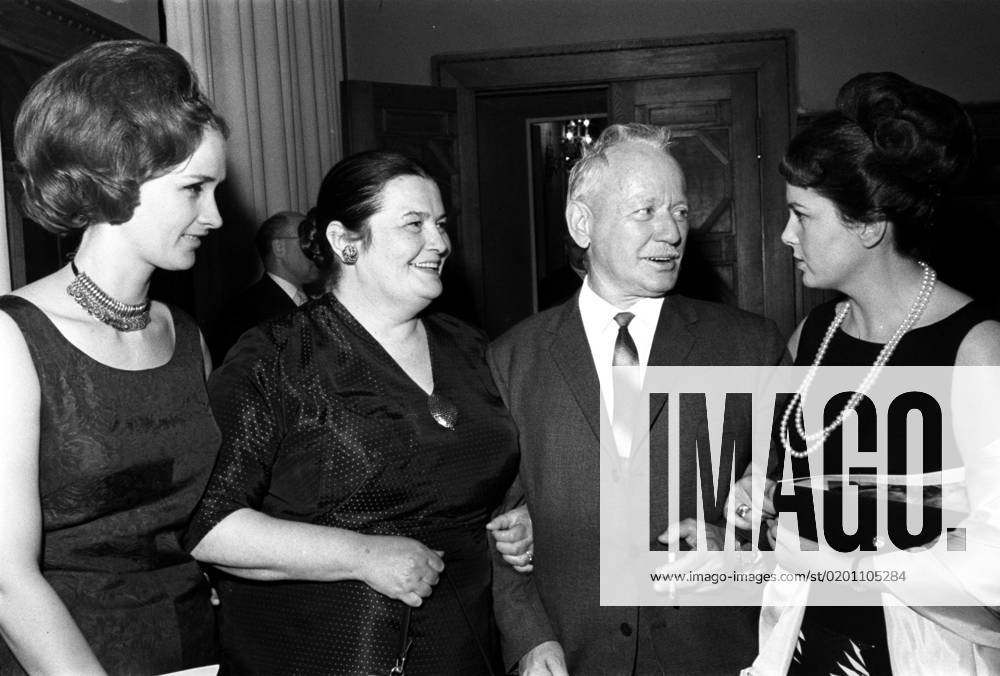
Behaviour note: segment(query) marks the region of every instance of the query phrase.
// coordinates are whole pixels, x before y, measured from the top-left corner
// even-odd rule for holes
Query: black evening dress
[[[490,544],[485,526],[515,476],[519,459],[515,428],[502,403],[485,362],[485,340],[479,332],[453,318],[437,314],[423,318],[430,349],[436,395],[454,404],[458,411],[453,430],[440,425],[431,414],[428,396],[330,293],[284,317],[248,331],[210,381],[210,397],[224,437],[220,457],[195,516],[187,545],[193,547],[211,528],[237,509],[252,508],[276,518],[342,528],[366,534],[408,536],[444,553],[446,569],[430,597],[411,614],[407,676],[502,673],[492,613]],[[273,674],[387,674],[398,654],[404,605],[359,582],[252,581],[224,575],[218,579],[223,672]]]
[[[874,675],[892,674],[887,640],[885,615],[876,593],[872,593],[874,606],[809,606],[804,613],[799,641],[792,659],[789,675],[868,673]],[[893,366],[954,366],[960,343],[975,325],[995,318],[988,307],[977,302],[970,302],[943,320],[908,331],[897,346],[886,365]],[[860,366],[873,364],[884,345],[853,338],[842,329],[838,329],[830,343],[822,362],[823,366]],[[835,317],[837,304],[833,301],[820,306],[810,313],[802,328],[795,364],[801,366],[811,365],[828,327]]]
[[[0,308],[13,318],[25,336],[40,385],[39,491],[44,535],[41,571],[68,609],[104,668],[111,674],[158,674],[216,662],[213,610],[210,587],[199,566],[182,548],[180,539],[206,483],[221,440],[209,407],[198,328],[188,315],[171,307],[176,336],[174,353],[166,365],[138,371],[116,369],[97,362],[68,342],[43,312],[23,298],[0,296]],[[23,673],[6,645],[0,642],[0,674]]]

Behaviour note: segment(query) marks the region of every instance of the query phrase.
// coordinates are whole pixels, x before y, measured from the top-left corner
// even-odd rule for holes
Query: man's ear
[[[859,223],[855,225],[853,229],[855,234],[859,239],[864,247],[868,249],[872,249],[879,245],[887,235],[889,228],[888,224],[885,220],[868,223]]]
[[[573,240],[580,248],[587,249],[590,244],[590,229],[593,219],[593,215],[589,207],[579,200],[570,200],[566,207],[565,216],[569,233]]]

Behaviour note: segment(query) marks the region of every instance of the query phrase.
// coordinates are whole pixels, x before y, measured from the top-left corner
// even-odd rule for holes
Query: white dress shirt
[[[270,272],[265,273],[282,289],[297,306],[301,305],[308,300],[307,296],[290,282]]]
[[[613,374],[612,365],[615,345],[619,327],[613,316],[625,311],[633,313],[634,317],[627,327],[636,347],[639,361],[640,379],[644,377],[655,332],[664,298],[643,298],[626,308],[618,308],[602,298],[590,287],[589,277],[584,280],[579,297],[579,307],[585,332],[597,373],[603,402],[611,420],[614,416]]]

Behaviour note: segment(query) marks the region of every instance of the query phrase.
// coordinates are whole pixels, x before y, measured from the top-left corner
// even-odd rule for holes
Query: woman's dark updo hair
[[[811,189],[833,201],[846,221],[857,223],[891,222],[896,249],[905,254],[915,256],[935,218],[935,212],[943,194],[966,171],[974,153],[975,137],[970,118],[955,100],[937,91],[911,82],[894,72],[860,74],[841,87],[836,100],[837,111],[822,115],[793,138],[778,170],[790,185]]]
[[[326,237],[327,226],[333,221],[340,221],[347,230],[355,234],[362,250],[369,245],[371,236],[368,224],[369,218],[381,209],[383,189],[389,181],[402,176],[416,176],[434,181],[427,169],[417,161],[395,152],[381,151],[366,151],[345,158],[332,167],[322,182],[316,204],[299,227],[300,244],[305,254],[327,277],[326,284],[329,288],[338,280],[341,264]]]
[[[129,220],[139,202],[140,184],[165,174],[197,151],[206,129],[214,129],[224,137],[229,134],[226,123],[200,89],[195,73],[181,55],[165,45],[141,40],[97,42],[49,71],[32,87],[21,106],[15,123],[14,142],[26,214],[50,231],[59,233],[103,222],[118,224]]]

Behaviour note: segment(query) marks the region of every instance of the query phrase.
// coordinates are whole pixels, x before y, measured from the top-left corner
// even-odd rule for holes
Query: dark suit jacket
[[[260,279],[242,292],[225,307],[215,321],[209,323],[205,330],[206,340],[215,366],[220,365],[228,351],[245,331],[265,321],[278,317],[294,310],[296,306],[294,302],[265,272]]]
[[[519,429],[521,456],[519,487],[527,501],[534,522],[534,573],[522,576],[498,560],[494,575],[495,608],[507,666],[540,642],[555,639],[563,645],[571,674],[630,674],[635,663],[636,673],[735,674],[756,657],[758,608],[682,607],[601,607],[599,601],[599,528],[600,406],[599,383],[575,296],[564,304],[525,320],[494,342],[488,356],[496,383]],[[650,355],[651,365],[769,365],[781,362],[785,344],[772,321],[734,308],[670,295],[663,304]],[[750,460],[750,447],[737,450],[737,476],[741,475]],[[663,433],[667,415],[653,415],[651,433]],[[665,530],[668,524],[652,519],[651,528]],[[721,514],[705,515],[709,521],[721,519]]]

